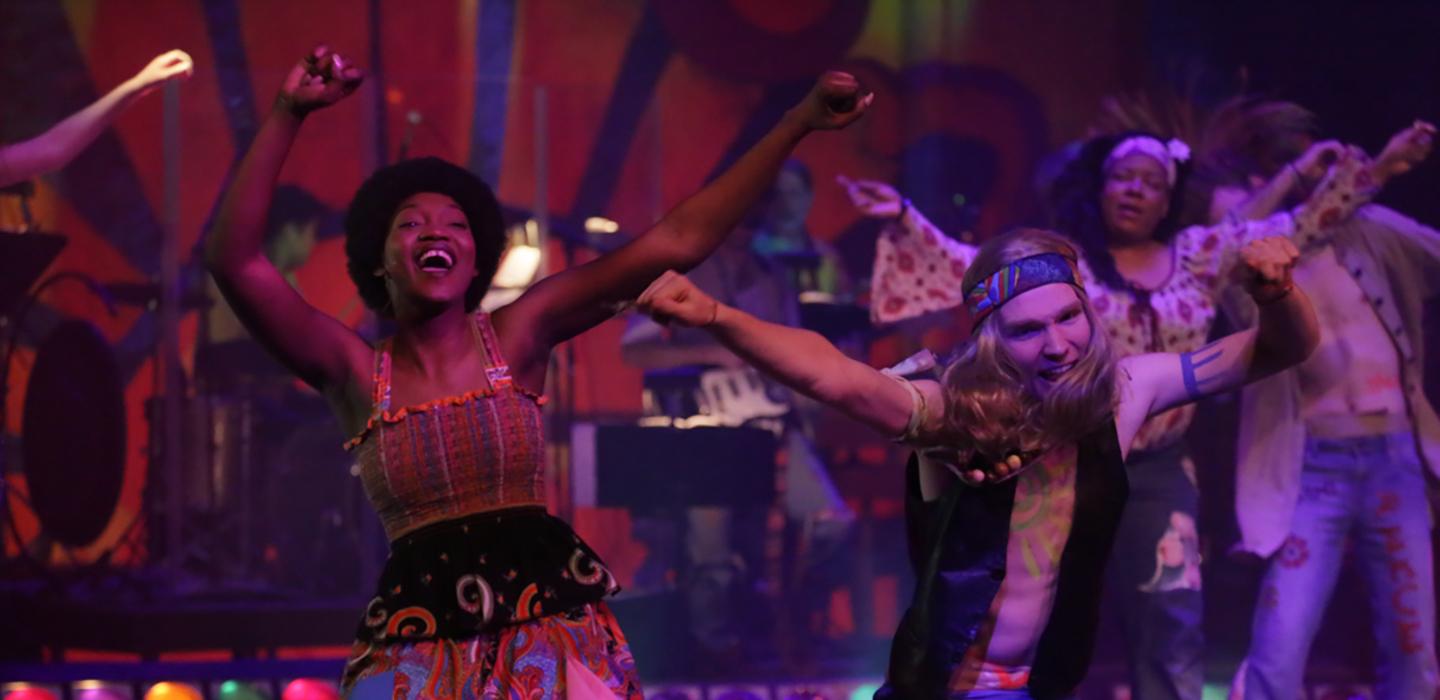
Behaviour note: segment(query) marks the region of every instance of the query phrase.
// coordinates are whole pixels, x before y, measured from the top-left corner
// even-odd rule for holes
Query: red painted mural
[[[1079,136],[1101,96],[1130,86],[1141,76],[1143,3],[943,2],[696,0],[219,0],[69,0],[7,3],[0,19],[0,141],[31,137],[129,77],[156,54],[178,47],[194,57],[195,75],[179,87],[178,112],[167,116],[161,95],[152,95],[125,112],[98,142],[63,170],[40,178],[31,208],[40,227],[69,241],[48,271],[78,271],[102,283],[151,283],[160,271],[158,237],[164,223],[166,168],[179,168],[178,236],[187,288],[206,290],[194,253],[222,188],[288,66],[318,42],[328,42],[371,71],[359,96],[311,118],[281,177],[296,195],[293,283],[319,308],[357,326],[371,323],[345,274],[340,215],[366,172],[399,156],[436,155],[468,165],[493,181],[501,201],[519,221],[543,205],[554,230],[547,263],[552,270],[593,256],[573,234],[587,216],[616,220],[622,235],[641,230],[742,151],[827,67],[853,71],[878,95],[875,106],[859,128],[811,139],[796,154],[814,176],[814,206],[806,223],[814,236],[861,252],[852,263],[857,278],[869,274],[862,254],[875,229],[850,208],[834,179],[838,174],[895,181],[946,229],[983,238],[1033,215],[1032,175],[1052,147]],[[64,317],[90,320],[114,348],[125,379],[126,471],[120,503],[104,533],[89,546],[62,552],[39,537],[22,465],[8,459],[6,474],[19,544],[43,561],[90,560],[108,552],[115,563],[142,562],[148,547],[134,528],[146,489],[150,433],[145,406],[159,388],[154,372],[155,313],[143,305],[120,304],[113,314],[82,285],[54,285],[43,294],[10,368],[6,429],[13,443],[20,438],[29,367],[46,328]],[[620,361],[618,320],[575,340],[559,398],[576,417],[635,414],[640,406],[640,374]],[[181,318],[181,353],[193,381],[197,349],[224,324],[191,309]],[[875,344],[876,360],[891,358],[916,341],[897,337]],[[15,227],[13,197],[0,195],[0,228]],[[180,158],[165,162],[165,128],[177,130]]]

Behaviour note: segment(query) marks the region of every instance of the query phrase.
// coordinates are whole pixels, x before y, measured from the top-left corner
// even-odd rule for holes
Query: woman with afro
[[[544,511],[545,450],[540,405],[552,348],[610,317],[618,303],[634,298],[667,268],[691,268],[712,252],[767,187],[795,145],[812,130],[841,128],[857,119],[870,102],[850,75],[830,73],[732,168],[621,249],[541,281],[512,303],[489,314],[476,311],[501,258],[505,239],[499,206],[489,186],[464,169],[433,157],[383,167],[360,187],[346,217],[348,270],[367,306],[394,322],[396,333],[373,346],[349,328],[305,303],[262,252],[263,226],[277,176],[307,114],[341,100],[357,88],[364,73],[322,45],[294,66],[225,196],[208,244],[207,263],[219,287],[246,327],[296,375],[324,394],[348,434],[364,486],[391,540],[391,554],[359,628],[342,685],[357,697],[639,697],[640,688],[624,636],[602,599],[618,589],[607,568],[567,524]],[[826,106],[847,103],[854,106],[839,113]]]

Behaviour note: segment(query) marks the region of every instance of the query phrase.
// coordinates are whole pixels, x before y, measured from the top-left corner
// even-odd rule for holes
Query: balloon
[[[17,684],[7,687],[2,700],[59,700],[58,694],[44,687],[25,684]]]
[[[282,700],[340,700],[338,689],[331,683],[315,679],[302,678],[294,680],[286,686],[282,694]]]
[[[201,692],[196,688],[188,684],[176,682],[160,682],[151,687],[144,696],[144,700],[203,700]]]
[[[88,687],[77,687],[72,697],[76,700],[128,700],[128,695],[122,691],[102,685],[97,685]]]
[[[235,680],[229,680],[221,684],[216,694],[217,700],[267,700],[268,695],[256,685]]]

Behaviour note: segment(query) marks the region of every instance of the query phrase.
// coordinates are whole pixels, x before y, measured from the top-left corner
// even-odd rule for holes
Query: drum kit
[[[203,582],[203,588],[287,596],[361,594],[383,554],[383,537],[366,504],[338,428],[320,396],[296,386],[285,371],[249,339],[197,346],[193,373],[182,387],[156,387],[141,416],[128,415],[126,397],[128,378],[115,349],[91,320],[67,317],[46,305],[41,296],[58,284],[75,283],[87,288],[112,314],[125,305],[153,311],[162,298],[158,283],[103,283],[73,270],[44,274],[68,241],[63,235],[27,230],[0,234],[0,417],[4,427],[5,393],[23,381],[24,397],[17,449],[0,443],[0,529],[19,566],[10,569],[56,580],[118,571],[111,557],[122,545],[144,551],[146,565],[176,568],[160,578]],[[184,392],[180,440],[165,440],[160,398],[166,390]],[[170,513],[162,451],[166,445],[180,445],[180,510]],[[140,511],[116,513],[126,481],[145,479]],[[139,474],[127,461],[129,435],[149,433],[144,452],[149,467]],[[181,312],[202,312],[216,301],[202,290],[180,295]],[[167,551],[166,532],[173,517],[181,519],[179,551]],[[21,527],[22,513],[39,524]]]

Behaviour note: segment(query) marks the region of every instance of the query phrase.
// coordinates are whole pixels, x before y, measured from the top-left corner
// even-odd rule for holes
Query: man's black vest
[[[956,480],[939,498],[925,503],[920,491],[918,458],[912,454],[906,473],[906,522],[911,561],[916,574],[916,591],[892,644],[886,685],[876,694],[876,700],[947,697],[949,678],[977,637],[1005,575],[1011,515],[1018,478],[992,486],[973,487]],[[1067,697],[1085,677],[1091,658],[1098,621],[1103,573],[1129,490],[1113,419],[1083,438],[1078,445],[1074,519],[1062,554],[1053,608],[1036,650],[1028,690],[1038,700]]]

